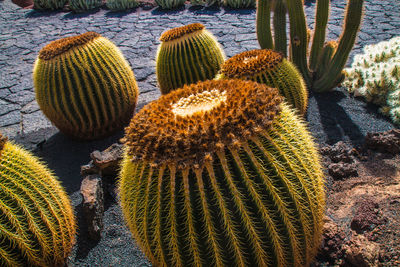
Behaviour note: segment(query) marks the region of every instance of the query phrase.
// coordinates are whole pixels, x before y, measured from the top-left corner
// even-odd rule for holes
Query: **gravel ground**
[[[94,150],[103,150],[122,136],[122,132],[101,141],[81,143],[70,140],[58,132],[42,114],[35,100],[32,81],[32,67],[39,50],[50,41],[63,37],[90,31],[95,31],[110,39],[120,48],[131,65],[138,81],[140,92],[138,109],[160,96],[156,81],[154,59],[160,34],[167,29],[195,22],[203,23],[217,38],[222,45],[228,58],[242,51],[258,48],[255,31],[255,10],[196,9],[188,7],[176,11],[164,12],[157,9],[149,11],[138,10],[127,13],[113,13],[103,10],[87,14],[76,14],[61,12],[42,13],[19,8],[7,0],[0,1],[0,131],[14,141],[21,144],[43,158],[62,181],[77,208],[77,214],[80,219],[80,196],[78,192],[81,179],[79,172],[80,166],[89,162],[89,153]],[[337,88],[334,92],[318,95],[311,95],[307,117],[310,130],[318,143],[333,144],[341,139],[358,145],[367,132],[384,131],[395,127],[384,117],[377,113],[377,107],[350,97],[343,88]],[[70,266],[149,266],[148,262],[136,246],[122,220],[119,207],[111,201],[105,215],[105,227],[101,241],[97,243],[89,241],[84,230],[84,222],[80,221],[80,231],[76,248],[70,258]],[[400,34],[400,2],[396,0],[366,0],[364,21],[353,54],[358,53],[363,46],[385,40]],[[329,39],[337,39],[341,32],[341,26],[345,0],[332,1],[331,15],[329,25]],[[310,28],[313,27],[315,1],[304,1]]]

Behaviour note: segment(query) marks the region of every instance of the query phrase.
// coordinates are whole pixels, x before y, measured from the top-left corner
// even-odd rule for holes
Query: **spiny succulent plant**
[[[156,73],[161,92],[165,94],[186,84],[190,84],[202,80],[213,79],[219,70],[225,59],[224,52],[212,34],[205,29],[204,25],[199,23],[195,23],[180,27],[171,29],[163,33],[160,38],[161,43],[158,48],[156,59]]]
[[[94,32],[88,32],[83,34],[54,41],[42,48],[35,63],[33,74],[34,85],[36,94],[36,99],[42,111],[60,131],[74,138],[85,140],[100,138],[111,134],[128,123],[134,112],[138,94],[137,84],[132,70],[120,51],[111,41]]]
[[[228,7],[237,9],[242,8],[251,8],[256,6],[256,1],[254,0],[223,0],[223,4]]]
[[[218,5],[220,4],[220,0],[190,0],[191,5],[194,6],[203,5],[201,6],[206,6],[210,7],[208,6]]]
[[[59,182],[47,168],[34,156],[20,147],[7,141],[0,133],[0,266],[8,266],[12,267],[23,266],[64,266],[65,260],[70,252],[75,241],[76,225],[72,207],[67,195]]]
[[[323,92],[331,90],[340,84],[344,77],[342,71],[347,61],[350,52],[355,42],[362,18],[364,0],[349,0],[346,9],[343,31],[331,56],[328,64],[322,68],[318,67],[324,64],[323,59],[325,59],[323,53],[326,49],[325,41],[327,25],[329,17],[330,0],[321,0],[317,1],[315,20],[315,27],[312,36],[311,47],[309,44],[310,39],[304,9],[304,0],[259,0],[257,8],[257,37],[261,48],[266,48],[273,49],[287,55],[286,18],[286,14],[288,14],[290,27],[289,54],[289,58],[298,68],[309,88],[317,92]],[[272,12],[274,14],[273,23],[274,34],[272,34],[271,19]],[[331,46],[333,42],[326,45]]]
[[[308,92],[304,81],[297,68],[280,53],[269,49],[253,50],[240,53],[225,61],[221,68],[219,78],[226,79],[236,79],[252,80],[278,89],[281,95],[285,97],[287,102],[297,109],[302,115],[306,112],[308,100]]]
[[[183,6],[186,1],[187,0],[155,0],[155,1],[159,7],[160,6],[163,9],[173,9],[178,7]]]
[[[33,8],[39,10],[53,10],[62,9],[67,2],[67,0],[34,0],[33,3]]]
[[[395,37],[390,40],[381,42],[377,44],[365,46],[362,54],[355,55],[354,60],[350,68],[345,69],[346,77],[342,85],[347,87],[350,92],[357,96],[363,96],[365,100],[381,106],[380,111],[391,118],[393,122],[400,124],[400,113],[399,115],[400,105],[400,37]]]
[[[122,162],[119,185],[123,214],[138,244],[155,266],[307,266],[312,260],[319,246],[324,208],[324,193],[321,168],[317,151],[304,124],[282,100],[276,89],[252,81],[234,80],[211,80],[189,85],[165,95],[144,107],[133,119],[126,129],[124,158]]]
[[[135,0],[107,0],[106,5],[108,9],[115,11],[121,11],[130,9],[134,8],[138,6],[138,2]]]
[[[68,0],[70,9],[77,13],[86,12],[100,7],[103,3],[103,1],[101,0]]]

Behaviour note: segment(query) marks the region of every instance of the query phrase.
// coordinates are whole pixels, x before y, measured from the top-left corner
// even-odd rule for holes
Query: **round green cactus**
[[[101,0],[68,0],[70,9],[77,13],[86,12],[100,7],[103,3],[103,1]]]
[[[69,198],[59,182],[41,162],[31,154],[18,146],[6,141],[0,133],[0,266],[63,266],[70,252],[75,241],[76,223],[72,207]]]
[[[155,1],[159,7],[160,6],[163,9],[173,9],[178,7],[183,6],[186,1],[187,0],[155,0]]]
[[[67,2],[67,0],[34,0],[33,3],[34,4],[33,8],[39,10],[53,10],[62,9],[65,5]]]
[[[111,41],[94,32],[88,32],[80,35],[61,39],[50,43],[41,50],[34,66],[33,77],[37,101],[42,111],[60,131],[76,139],[89,140],[103,137],[109,135],[125,126],[133,115],[137,100],[138,92],[137,84],[132,70],[120,51]]]
[[[223,4],[228,7],[236,9],[245,8],[252,8],[256,6],[256,1],[254,0],[222,0]]]
[[[110,10],[117,11],[121,11],[130,9],[134,8],[138,6],[138,2],[135,0],[107,0],[106,5]]]
[[[282,54],[269,49],[260,49],[243,52],[236,55],[229,59],[222,65],[220,73],[217,77],[220,79],[230,79],[235,78],[256,81],[278,89],[281,95],[285,97],[286,101],[294,107],[303,115],[306,113],[308,102],[308,93],[306,85],[300,73],[294,65],[294,64],[284,58]]]
[[[186,84],[190,84],[199,81],[211,79],[216,75],[225,59],[224,52],[212,34],[205,29],[204,25],[197,23],[196,23],[172,29],[163,33],[160,38],[161,43],[159,46],[156,59],[156,72],[158,81],[162,94],[168,93],[172,90],[179,88]]]
[[[319,247],[324,209],[323,175],[317,151],[311,137],[302,121],[282,100],[276,89],[252,81],[234,80],[212,80],[189,85],[170,93],[144,107],[133,119],[126,129],[124,158],[122,164],[119,187],[123,214],[138,244],[155,266],[306,266],[311,262]]]

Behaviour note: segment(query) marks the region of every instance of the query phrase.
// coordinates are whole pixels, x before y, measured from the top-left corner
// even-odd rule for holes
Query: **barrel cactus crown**
[[[213,79],[219,70],[225,58],[224,52],[212,34],[205,29],[204,25],[197,23],[171,29],[163,33],[160,38],[161,43],[158,49],[156,59],[156,73],[161,92],[165,94],[186,84],[189,84],[204,80]]]
[[[319,246],[324,206],[324,194],[321,168],[317,152],[304,124],[284,102],[276,89],[252,81],[234,80],[212,80],[185,86],[144,107],[133,119],[126,129],[124,158],[122,164],[119,186],[123,213],[128,225],[139,245],[155,266],[305,266],[311,262]]]
[[[294,64],[284,58],[282,54],[269,49],[245,51],[236,55],[229,59],[222,65],[219,78],[230,79],[235,78],[256,81],[278,89],[281,95],[285,97],[287,102],[294,106],[301,114],[305,114],[308,102],[308,93],[306,85],[300,73],[294,65]]]
[[[6,141],[0,133],[0,266],[64,266],[65,260],[70,252],[75,241],[76,225],[72,207],[66,193],[58,181],[46,167],[36,158],[31,154],[18,146]]]
[[[137,84],[132,70],[120,51],[111,41],[94,32],[88,32],[83,34],[54,41],[43,48],[40,52],[34,67],[33,76],[36,99],[42,111],[60,131],[74,138],[85,140],[96,139],[109,135],[125,126],[133,115],[137,100],[138,92]]]
[[[39,10],[53,10],[62,9],[67,2],[67,0],[34,0],[33,3],[34,4],[33,8]]]

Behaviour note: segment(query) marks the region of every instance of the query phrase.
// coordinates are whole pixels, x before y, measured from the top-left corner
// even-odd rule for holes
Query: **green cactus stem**
[[[103,1],[101,0],[68,0],[69,4],[69,7],[75,12],[80,13],[95,9],[100,7],[103,3]]]
[[[321,57],[321,53],[323,53],[329,16],[330,0],[318,0],[313,34],[307,27],[303,0],[259,0],[257,10],[257,35],[261,48],[274,48],[272,41],[272,30],[270,26],[270,12],[275,11],[274,22],[275,50],[282,51],[286,51],[281,46],[285,41],[276,38],[280,36],[284,37],[283,29],[287,26],[283,16],[283,7],[285,7],[289,16],[290,32],[289,52],[288,59],[295,63],[302,75],[306,83],[308,88],[318,92],[323,92],[331,90],[337,86],[343,79],[343,69],[353,46],[359,29],[363,12],[363,4],[364,0],[349,0],[346,9],[343,32],[338,42],[338,46],[327,66],[321,66],[320,58],[328,59],[324,56]],[[311,50],[309,45],[311,34],[312,35]],[[276,5],[275,9],[271,7],[273,1]],[[281,12],[279,12],[279,4],[282,8]]]
[[[271,19],[272,1],[268,0],[258,0],[257,2],[256,21],[256,26],[257,38],[261,48],[264,49],[272,49],[274,48],[271,28]]]
[[[194,83],[198,81],[211,79],[215,77],[225,59],[225,55],[221,47],[213,35],[205,29],[204,25],[197,23],[196,23],[168,30],[161,35],[160,39],[161,43],[159,46],[156,58],[156,72],[157,78],[162,94],[166,94],[173,90],[181,87],[186,84]]]
[[[45,115],[62,132],[76,139],[88,140],[101,138],[111,134],[125,126],[133,115],[137,100],[138,92],[137,84],[132,70],[120,51],[111,41],[94,32],[88,32],[83,34],[54,41],[47,45],[40,51],[33,70],[33,77],[37,103]]]
[[[347,61],[349,55],[354,45],[356,39],[357,33],[359,30],[361,22],[363,5],[364,0],[349,0],[346,10],[346,14],[344,23],[343,32],[338,43],[338,46],[334,55],[324,75],[314,83],[313,88],[316,92],[322,92],[331,89],[337,85],[336,81],[342,76],[342,71]]]
[[[294,65],[294,64],[284,58],[281,53],[267,49],[261,50],[253,50],[240,53],[227,60],[222,66],[219,77],[225,79],[240,79],[256,81],[278,89],[280,94],[285,97],[286,101],[296,108],[302,116],[306,113],[308,101],[308,92],[304,81],[300,73]]]
[[[107,8],[108,8],[113,11],[121,11],[128,10],[134,8],[138,6],[138,2],[135,0],[107,0],[106,4]]]
[[[72,207],[69,198],[59,182],[49,169],[34,156],[20,147],[9,142],[0,134],[0,266],[14,267],[33,266],[63,266],[75,242],[76,224]]]
[[[287,42],[286,21],[286,7],[284,3],[284,0],[276,0],[274,11],[273,23],[274,27],[274,46],[273,50],[280,52],[286,57],[287,57]]]
[[[183,6],[186,1],[187,0],[155,0],[155,1],[159,7],[160,6],[163,9],[173,9],[178,7]]]
[[[317,151],[304,123],[282,100],[276,89],[252,81],[234,80],[211,80],[185,86],[145,106],[133,119],[126,129],[124,158],[122,163],[119,186],[124,217],[137,242],[154,266],[308,266],[319,249],[324,208],[323,175]]]

